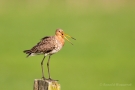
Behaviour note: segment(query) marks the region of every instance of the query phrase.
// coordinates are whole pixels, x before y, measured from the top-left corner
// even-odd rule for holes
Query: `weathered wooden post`
[[[54,80],[47,80],[39,79],[35,79],[34,82],[33,90],[60,90],[60,84],[58,84],[58,82]]]

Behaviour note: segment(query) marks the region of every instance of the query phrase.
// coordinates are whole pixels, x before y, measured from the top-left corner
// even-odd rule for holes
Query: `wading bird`
[[[24,53],[28,54],[27,57],[37,55],[44,55],[44,56],[41,62],[42,74],[42,78],[45,80],[46,79],[44,75],[43,63],[46,56],[49,55],[48,62],[47,61],[48,74],[49,78],[47,79],[51,80],[50,73],[49,64],[51,55],[55,54],[56,53],[61,50],[64,45],[65,41],[65,39],[73,45],[68,39],[67,37],[69,37],[75,40],[76,40],[76,39],[64,33],[62,29],[56,29],[55,34],[54,36],[47,36],[43,38],[42,38],[40,42],[29,50],[24,50]]]

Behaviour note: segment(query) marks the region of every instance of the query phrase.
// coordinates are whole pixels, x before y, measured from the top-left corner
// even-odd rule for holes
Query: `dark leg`
[[[44,56],[41,63],[42,73],[42,78],[45,79],[44,74],[43,64],[45,57],[46,56]]]
[[[49,64],[51,55],[50,54],[48,60],[47,65],[48,71],[49,79],[52,79],[50,77],[50,73]]]

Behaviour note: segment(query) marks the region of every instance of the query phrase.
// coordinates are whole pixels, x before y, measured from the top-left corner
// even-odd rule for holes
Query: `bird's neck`
[[[65,42],[65,41],[63,37],[55,35],[55,37],[62,45],[63,47]]]

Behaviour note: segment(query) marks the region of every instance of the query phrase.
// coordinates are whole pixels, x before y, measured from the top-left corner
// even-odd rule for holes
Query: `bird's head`
[[[73,45],[69,40],[70,39],[66,38],[69,37],[73,39],[76,40],[76,39],[72,37],[67,34],[66,35],[62,29],[56,29],[55,35],[59,37],[59,36],[63,38],[64,39],[65,39]],[[67,36],[67,37],[66,37],[66,36]]]

